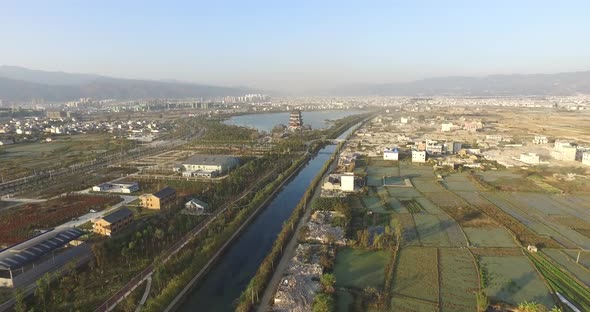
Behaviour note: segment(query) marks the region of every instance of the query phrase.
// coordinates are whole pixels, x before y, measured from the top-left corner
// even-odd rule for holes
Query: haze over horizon
[[[586,17],[590,3],[582,1],[571,1],[565,4],[547,1],[498,1],[491,3],[474,3],[466,1],[453,1],[442,4],[436,1],[351,3],[332,1],[293,3],[258,2],[186,3],[181,1],[161,3],[142,1],[82,3],[70,2],[21,1],[0,4],[0,17],[7,26],[0,29],[3,40],[0,63],[41,70],[96,74],[115,77],[154,80],[174,80],[212,85],[243,86],[268,90],[295,92],[362,83],[392,83],[447,76],[484,76],[498,74],[522,74],[582,71],[590,69],[590,43],[583,39],[590,33],[590,22]]]

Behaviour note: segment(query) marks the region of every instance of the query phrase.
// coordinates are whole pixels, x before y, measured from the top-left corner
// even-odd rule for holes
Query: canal
[[[286,184],[271,202],[245,229],[242,233],[220,258],[220,259],[190,293],[178,310],[183,312],[202,311],[213,311],[218,312],[233,311],[234,303],[238,298],[256,272],[259,266],[270,250],[283,224],[290,216],[311,182],[336,149],[336,145],[328,145],[319,151],[317,155],[308,162],[290,182]],[[349,129],[339,136],[339,139],[345,139],[358,125]]]

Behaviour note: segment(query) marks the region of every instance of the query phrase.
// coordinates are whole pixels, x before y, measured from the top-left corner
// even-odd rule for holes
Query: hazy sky
[[[420,1],[416,0],[394,1],[299,1],[280,0],[268,1],[124,1],[0,0],[0,64],[22,66],[37,69],[95,73],[120,77],[154,79],[174,79],[208,84],[241,85],[277,90],[315,88],[352,83],[396,82],[436,76],[457,75],[481,75],[501,73],[548,73],[564,71],[590,70],[590,1],[525,0],[495,1]]]

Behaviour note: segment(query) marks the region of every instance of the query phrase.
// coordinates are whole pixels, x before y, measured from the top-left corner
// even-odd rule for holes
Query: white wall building
[[[353,192],[354,190],[355,183],[354,182],[354,174],[352,173],[346,173],[341,175],[340,180],[341,178],[341,190],[344,192]]]
[[[120,193],[129,194],[139,190],[139,186],[137,182],[129,183],[110,183],[106,182],[108,183],[103,183],[92,187],[92,191],[97,192],[116,193]]]
[[[529,153],[527,154],[521,154],[520,157],[520,161],[526,163],[526,164],[537,165],[540,163],[540,159],[538,155],[534,153]]]
[[[399,152],[397,148],[392,149],[394,150],[390,150],[388,149],[383,152],[383,159],[386,160],[392,160],[397,161],[399,158]]]
[[[412,153],[412,162],[423,163],[427,162],[426,161],[426,151],[419,151],[413,150]]]
[[[455,126],[451,123],[443,123],[441,126],[441,131],[444,132],[449,132],[453,130],[453,126]]]
[[[547,144],[548,142],[548,140],[546,136],[535,136],[533,140],[533,143],[536,144]]]
[[[586,165],[590,166],[590,151],[587,151],[583,153],[582,158],[582,162],[585,166]]]

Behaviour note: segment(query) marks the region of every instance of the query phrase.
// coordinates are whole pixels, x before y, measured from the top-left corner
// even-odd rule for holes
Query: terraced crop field
[[[511,234],[505,229],[500,227],[492,228],[478,228],[464,227],[463,229],[467,236],[472,246],[477,247],[518,247]]]
[[[479,288],[479,276],[472,257],[467,249],[445,248],[439,249],[439,267],[441,279],[441,311],[446,312],[467,312],[476,311],[476,299],[475,295]]]
[[[548,288],[527,257],[523,256],[480,256],[480,268],[485,271],[484,275],[487,276],[485,283],[486,285],[485,291],[492,301],[499,301],[514,305],[517,305],[525,301],[534,301],[545,305],[551,307],[555,304]]]
[[[439,292],[437,248],[406,247],[401,249],[394,276],[393,287],[392,307],[400,306],[399,301],[399,297],[406,298],[411,298],[431,303],[438,305],[439,297]]]

